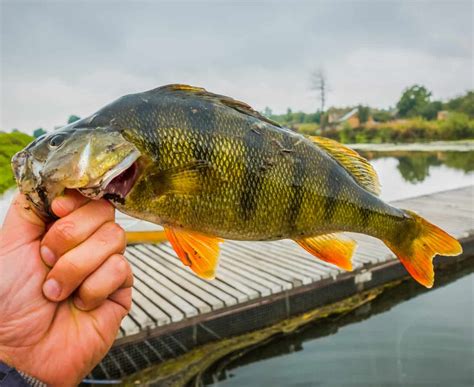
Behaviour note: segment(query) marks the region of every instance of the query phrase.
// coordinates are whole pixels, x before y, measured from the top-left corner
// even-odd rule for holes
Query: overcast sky
[[[231,2],[219,1],[155,2],[137,1],[1,1],[1,76],[0,129],[30,131],[38,127],[49,129],[65,122],[70,114],[85,116],[124,94],[146,90],[168,83],[188,83],[243,100],[259,110],[269,105],[275,113],[285,112],[288,106],[294,110],[315,111],[318,102],[310,88],[310,74],[313,69],[322,66],[327,74],[329,86],[328,105],[354,105],[360,103],[378,107],[394,106],[404,88],[417,82],[431,89],[435,98],[446,99],[473,88],[473,1],[443,1],[289,1]]]

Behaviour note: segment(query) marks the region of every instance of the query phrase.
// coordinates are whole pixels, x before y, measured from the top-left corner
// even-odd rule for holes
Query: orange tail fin
[[[411,211],[404,210],[412,224],[402,229],[396,243],[389,241],[384,241],[387,246],[395,253],[412,277],[421,284],[428,288],[432,288],[434,281],[434,270],[432,261],[435,255],[454,256],[458,255],[462,253],[462,248],[459,242],[447,233]]]

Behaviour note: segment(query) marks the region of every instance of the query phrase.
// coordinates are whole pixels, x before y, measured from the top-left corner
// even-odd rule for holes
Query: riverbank
[[[457,141],[436,141],[424,143],[377,143],[379,144],[371,143],[361,143],[345,144],[351,148],[360,151],[391,152],[405,151],[428,152],[448,151],[463,152],[467,152],[474,151],[474,140],[461,140]]]

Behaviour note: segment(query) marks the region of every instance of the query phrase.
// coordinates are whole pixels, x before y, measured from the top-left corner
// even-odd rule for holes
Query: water
[[[238,386],[401,386],[425,385],[430,386],[474,386],[474,268],[470,267],[463,272],[454,274],[459,277],[445,286],[438,274],[436,287],[429,292],[410,281],[367,306],[341,319],[311,326],[297,333],[248,352],[234,361],[225,359],[204,376],[204,384],[223,387]],[[364,152],[378,173],[382,186],[382,197],[386,200],[396,200],[474,184],[474,152],[410,152],[384,153]]]
[[[382,296],[361,309],[339,319],[314,325],[281,340],[277,340],[250,352],[224,367],[223,371],[206,375],[207,384],[212,384],[211,379],[222,379],[214,384],[222,387],[239,386],[401,386],[423,385],[432,386],[474,386],[473,366],[474,362],[473,273],[474,267],[471,263],[463,272],[453,275],[463,278],[449,278],[450,283],[444,287],[442,277],[438,276],[436,290],[426,291],[410,281]]]
[[[474,276],[472,268],[455,274],[458,278],[442,286],[444,280],[438,275],[435,289],[427,292],[411,280],[354,313],[325,323],[311,326],[295,334],[253,350],[231,362],[226,358],[221,364],[223,371],[212,370],[203,379],[209,385],[216,377],[221,380],[214,385],[223,386],[326,386],[354,385],[365,386],[437,385],[474,386],[474,315]],[[405,152],[383,153],[365,151],[365,156],[369,158],[377,171],[382,185],[382,199],[395,200],[474,184],[474,152]],[[14,192],[10,190],[0,202],[0,221]]]

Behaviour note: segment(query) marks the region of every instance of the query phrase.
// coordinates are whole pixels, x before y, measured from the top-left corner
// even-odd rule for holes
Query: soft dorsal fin
[[[204,98],[214,101],[215,103],[219,103],[234,109],[242,113],[253,117],[266,122],[274,126],[282,128],[282,126],[278,123],[264,116],[258,112],[254,110],[251,106],[241,101],[234,99],[230,97],[209,92],[205,88],[198,87],[182,84],[171,84],[169,85],[163,86],[154,90],[159,91],[175,91],[187,93],[197,95]]]
[[[314,136],[309,138],[319,147],[325,151],[351,174],[358,184],[370,192],[376,195],[380,195],[380,185],[377,174],[369,162],[355,151],[343,145],[336,141],[322,137]]]

